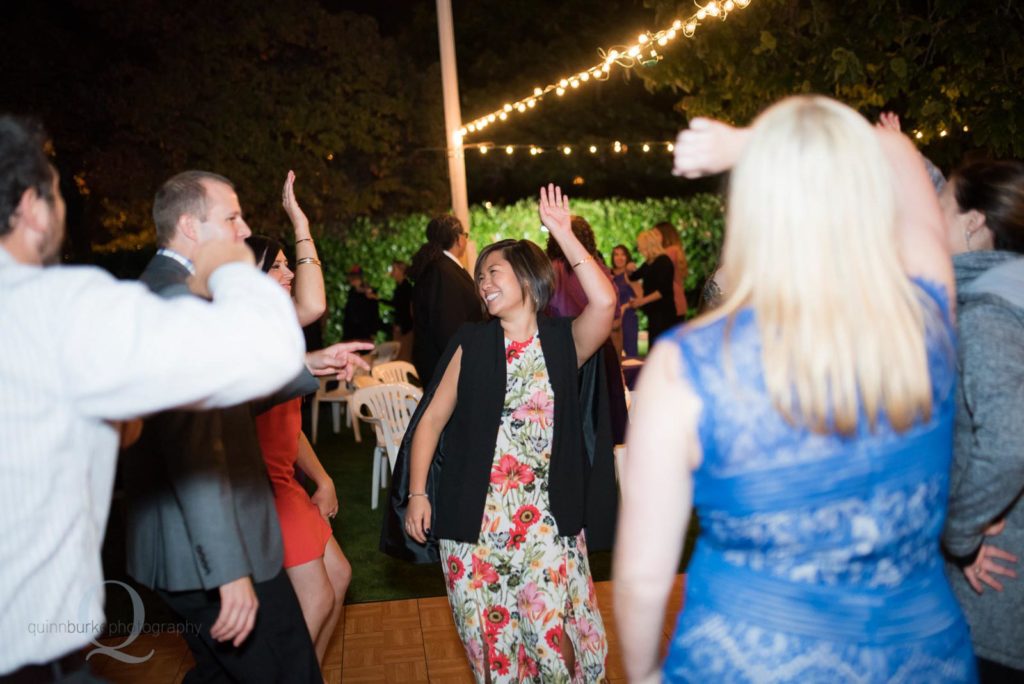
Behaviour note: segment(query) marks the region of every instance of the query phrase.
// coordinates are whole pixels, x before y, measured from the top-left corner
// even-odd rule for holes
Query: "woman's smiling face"
[[[478,291],[490,315],[498,318],[527,304],[521,285],[510,264],[498,249],[488,255],[480,272],[478,283]]]

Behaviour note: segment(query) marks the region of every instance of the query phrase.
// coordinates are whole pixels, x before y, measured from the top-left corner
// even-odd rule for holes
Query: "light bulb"
[[[563,88],[564,88],[569,84],[568,80],[563,78],[559,82],[559,86]]]
[[[503,112],[501,112],[498,118],[503,121],[507,119],[507,113]]]
[[[636,57],[639,54],[640,50],[639,46],[633,46],[628,50],[628,55],[632,57]]]
[[[512,105],[507,103],[503,105],[503,111],[508,112],[512,111]]]
[[[664,46],[668,43],[668,38],[663,36],[657,42],[659,46]]]
[[[597,152],[597,147],[593,145],[592,144],[589,148],[590,153],[592,153],[593,154]]]
[[[571,87],[574,88],[578,88],[580,84],[580,83],[577,79],[572,79],[570,82]]]
[[[562,151],[567,156],[571,154],[571,149],[569,146],[565,146]]]
[[[640,34],[638,37],[638,43],[643,44],[647,42],[648,38],[647,34]]]
[[[668,143],[667,145],[667,149],[669,152],[673,152],[674,150],[674,144],[672,143]]]
[[[559,97],[560,96],[564,95],[565,91],[564,87],[559,87],[556,89],[556,93]]]
[[[488,151],[488,149],[486,146],[482,146],[478,149],[480,149],[480,153],[483,155],[486,155]]]
[[[534,96],[539,96],[543,94],[543,90],[539,87],[535,87],[533,91]]]
[[[510,145],[505,147],[506,154],[510,155],[513,154],[513,146]]]
[[[643,152],[645,152],[645,153],[650,151],[650,145],[645,143],[642,147]]]

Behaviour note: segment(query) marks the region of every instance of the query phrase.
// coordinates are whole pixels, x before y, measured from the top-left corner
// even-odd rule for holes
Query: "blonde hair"
[[[646,261],[652,260],[658,256],[664,253],[664,249],[663,240],[661,232],[656,229],[651,229],[642,232],[637,235],[637,249]]]
[[[846,106],[824,97],[804,96],[786,99],[765,111],[755,120],[748,145],[730,178],[723,272],[732,289],[721,307],[707,317],[731,316],[747,305],[755,312],[763,342],[762,359],[767,390],[774,404],[790,423],[805,425],[815,432],[851,434],[857,430],[861,405],[873,429],[882,408],[894,429],[904,431],[917,419],[931,415],[931,386],[925,342],[925,319],[935,311],[926,309],[919,292],[903,271],[897,250],[895,180],[875,133],[865,119]]]

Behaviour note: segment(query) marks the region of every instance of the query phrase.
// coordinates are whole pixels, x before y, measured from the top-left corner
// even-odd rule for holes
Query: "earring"
[[[968,251],[972,251],[970,242],[971,240],[972,234],[969,230],[965,228],[964,233],[965,243]]]

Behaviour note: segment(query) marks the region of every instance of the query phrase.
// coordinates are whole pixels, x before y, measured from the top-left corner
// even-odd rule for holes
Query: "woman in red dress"
[[[337,623],[351,577],[351,566],[333,536],[330,521],[337,513],[339,506],[333,482],[323,468],[301,428],[301,397],[276,406],[256,417],[257,432],[273,488],[284,548],[284,566],[297,596],[321,665],[328,643]],[[308,221],[296,202],[293,188],[294,174],[290,172],[284,187],[283,205],[295,229],[297,274],[289,269],[286,256],[277,241],[262,236],[248,239],[258,265],[291,294],[294,279],[298,287],[294,298],[300,324],[307,325],[323,314],[324,287],[320,264],[309,232]],[[311,497],[295,478],[296,465],[317,487]]]

